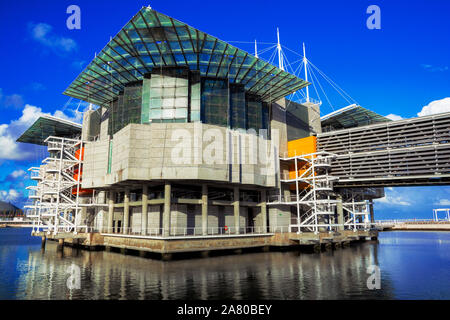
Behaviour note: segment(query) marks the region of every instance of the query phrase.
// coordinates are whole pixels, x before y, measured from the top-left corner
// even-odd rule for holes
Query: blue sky
[[[39,114],[46,113],[79,121],[85,105],[62,95],[64,90],[102,48],[143,5],[150,5],[155,9],[226,41],[240,41],[249,43],[232,43],[253,53],[253,40],[258,39],[260,52],[276,41],[276,27],[280,28],[281,41],[284,47],[301,53],[302,42],[306,42],[308,58],[361,105],[384,115],[408,118],[450,109],[450,79],[450,21],[448,17],[450,1],[442,0],[418,1],[229,1],[107,1],[17,0],[12,2],[0,1],[0,37],[3,41],[3,48],[0,52],[0,120],[0,199],[21,203],[26,195],[23,189],[29,182],[24,171],[32,165],[38,165],[43,154],[41,148],[30,146],[20,146],[14,143],[15,139]],[[450,187],[386,188],[387,197],[376,204],[377,217],[431,217],[431,208],[450,205]],[[323,79],[319,79],[331,103],[321,94],[323,115],[348,104]],[[67,7],[76,3],[81,9],[81,30],[70,30],[66,27]],[[370,30],[366,27],[367,7],[374,4],[381,8],[381,30]],[[290,63],[299,57],[284,49]],[[261,56],[270,59],[270,50]]]

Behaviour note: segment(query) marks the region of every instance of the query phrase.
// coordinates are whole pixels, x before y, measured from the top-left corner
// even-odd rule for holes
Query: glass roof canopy
[[[169,66],[186,66],[193,70],[199,70],[202,77],[228,78],[231,83],[242,84],[248,92],[259,95],[264,101],[269,102],[275,101],[292,93],[308,85],[309,83],[225,42],[198,30],[186,24],[160,13],[148,7],[143,7],[118,33],[71,84],[63,94],[102,106],[108,107],[108,103],[115,99],[128,83],[139,81],[154,68]]]
[[[342,108],[327,115],[321,117],[321,125],[324,132],[337,130],[341,129],[357,127],[365,125],[383,122],[387,122],[391,120],[372,111],[362,107],[355,104]]]
[[[47,138],[50,136],[67,137],[72,137],[78,134],[81,134],[82,129],[81,125],[73,122],[58,118],[46,115],[38,118],[17,140],[17,142],[28,143],[40,145],[46,145],[45,140]]]

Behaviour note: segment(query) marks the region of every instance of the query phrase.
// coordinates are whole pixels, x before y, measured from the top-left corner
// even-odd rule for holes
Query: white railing
[[[268,231],[267,227],[265,231],[263,226],[259,226],[255,227],[239,227],[239,233],[236,232],[238,228],[232,227],[208,227],[205,235],[203,233],[203,227],[173,227],[169,229],[169,237],[186,236],[229,236],[236,235],[260,234],[272,233],[276,231]],[[146,228],[145,231],[138,227],[129,227],[125,229],[122,227],[104,227],[99,229],[92,227],[93,228],[88,228],[89,232],[100,232],[104,234],[108,234],[146,236],[156,236],[163,237],[164,233],[164,228]],[[276,232],[288,232],[288,227],[272,227],[271,230],[279,230]]]
[[[385,220],[377,220],[375,221],[375,225],[392,225],[397,224],[416,223],[420,224],[429,223],[443,223],[450,222],[447,220],[442,220],[436,221],[432,219],[393,219],[387,220],[389,219]]]

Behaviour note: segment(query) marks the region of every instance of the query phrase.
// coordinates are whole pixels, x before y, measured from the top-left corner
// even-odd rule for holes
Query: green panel
[[[147,124],[149,123],[150,101],[150,79],[146,78],[145,77],[143,81],[142,92],[142,102],[141,119],[141,123],[143,124]]]
[[[109,145],[108,163],[107,172],[109,174],[111,173],[112,159],[112,152],[113,144],[113,140],[110,140]]]

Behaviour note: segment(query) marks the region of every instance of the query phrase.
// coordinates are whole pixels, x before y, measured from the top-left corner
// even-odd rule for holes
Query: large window
[[[188,122],[188,117],[189,78],[188,77],[189,73],[187,69],[181,68],[161,68],[153,70],[150,81],[150,89],[149,120],[152,122]]]
[[[219,125],[224,126],[228,126],[228,114],[229,104],[228,85],[227,80],[204,78],[203,77],[202,81],[201,110],[203,123]]]
[[[141,115],[142,93],[142,83],[139,82],[129,86],[125,87],[124,92],[118,96],[118,98],[111,105],[111,111],[109,117],[109,132],[111,135],[116,133],[130,123],[141,123]]]
[[[254,129],[258,133],[261,128],[262,130],[262,102],[258,101],[257,97],[256,97],[252,95],[247,95],[246,103],[247,107],[247,129]]]
[[[269,105],[261,100],[259,96],[247,94],[244,85],[238,84],[230,84],[227,79],[201,77],[199,72],[180,67],[168,67],[166,68],[154,68],[151,74],[147,74],[142,81],[131,84],[124,88],[124,92],[118,95],[117,99],[112,102],[109,112],[109,131],[110,135],[114,134],[130,123],[140,123],[144,124],[165,122],[199,122],[237,129],[254,129],[258,134],[260,129],[269,129]]]
[[[246,129],[246,112],[245,93],[244,86],[240,85],[230,85],[230,94],[231,116],[231,122],[230,127],[234,129],[239,129],[237,128]]]

